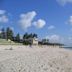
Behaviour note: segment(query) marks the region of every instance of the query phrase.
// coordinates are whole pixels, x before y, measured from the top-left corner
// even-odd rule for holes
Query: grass
[[[0,39],[0,45],[22,45],[22,43],[16,43],[12,41],[8,41],[5,39]]]

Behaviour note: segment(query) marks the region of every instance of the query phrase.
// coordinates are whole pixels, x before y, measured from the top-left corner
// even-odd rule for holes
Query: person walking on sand
[[[30,42],[30,48],[32,48],[32,44]]]

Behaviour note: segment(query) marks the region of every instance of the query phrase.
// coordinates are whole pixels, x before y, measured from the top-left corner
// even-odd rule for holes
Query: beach
[[[72,72],[72,50],[65,49],[56,47],[44,46],[35,46],[29,47],[31,46],[25,46],[21,45],[23,46],[17,45],[19,46],[11,45],[1,45],[0,48],[0,72]]]

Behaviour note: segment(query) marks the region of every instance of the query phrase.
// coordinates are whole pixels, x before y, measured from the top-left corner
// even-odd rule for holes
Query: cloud
[[[32,22],[36,15],[36,12],[34,11],[30,12],[29,12],[25,14],[21,14],[20,17],[19,24],[21,25],[22,29],[26,29],[32,26]]]
[[[48,28],[48,30],[51,30],[55,28],[55,26],[54,25],[50,25]]]
[[[7,16],[6,15],[2,15],[1,17],[0,15],[0,22],[3,23],[7,23],[9,20]]]
[[[67,38],[72,41],[72,37]]]
[[[37,28],[43,28],[44,27],[46,23],[45,20],[41,19],[40,19],[37,21],[33,22],[33,25]]]
[[[72,25],[72,16],[70,16],[66,23]]]
[[[10,27],[11,30],[14,31],[14,27]]]
[[[65,39],[65,45],[72,46],[72,36],[67,36]]]
[[[72,45],[72,36],[67,37],[69,36],[65,37],[63,37],[59,35],[55,34],[51,35],[49,35],[44,38],[49,39],[49,42],[54,43],[61,43],[67,45]]]
[[[0,10],[0,15],[5,14],[7,12],[4,10]]]
[[[6,15],[6,11],[4,10],[0,10],[0,23],[7,23],[9,20],[8,16]]]
[[[58,3],[64,6],[65,5],[68,3],[72,3],[72,0],[57,0]]]
[[[36,18],[37,13],[34,11],[30,11],[32,12],[29,12],[25,14],[21,14],[20,17],[19,23],[22,29],[25,30],[32,26],[35,26],[37,28],[43,28],[44,27],[46,23],[45,20],[41,19],[39,19],[36,21],[34,21],[35,16]]]
[[[50,40],[48,41],[54,43],[59,43],[63,42],[63,38],[58,35],[54,34],[54,35],[47,36],[45,37]]]

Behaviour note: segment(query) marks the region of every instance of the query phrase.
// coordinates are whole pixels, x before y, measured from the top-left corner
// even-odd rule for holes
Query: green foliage
[[[27,39],[36,37],[37,39],[37,34],[33,33],[35,34],[30,33],[32,34],[25,33],[23,37],[23,39]]]
[[[1,38],[3,39],[7,38],[6,37],[5,29],[3,27],[2,30],[0,31],[2,31],[0,35]]]
[[[34,33],[33,35],[33,39],[34,37],[37,38],[38,38],[37,34]]]
[[[7,41],[8,39],[12,40],[13,36],[13,31],[8,27],[6,31],[6,35]]]
[[[26,33],[23,35],[23,39],[28,39],[28,33]]]
[[[23,44],[25,45],[29,45],[31,44],[27,41],[23,41]]]
[[[25,33],[23,36],[23,43],[24,45],[28,45],[31,44],[29,40],[28,42],[28,39],[33,38],[37,38],[37,34],[33,33],[35,34],[29,33],[31,34]]]
[[[25,33],[23,36],[23,39],[20,39],[20,34],[19,33],[15,36],[14,37],[14,33],[10,27],[5,28],[7,29],[2,28],[0,35],[0,38],[3,39],[7,39],[8,40],[9,39],[15,42],[16,43],[22,43],[26,45],[27,45],[31,44],[29,40],[27,39],[36,38],[37,38],[37,34],[33,33],[35,34],[32,33],[28,34],[29,33]]]
[[[16,36],[16,41],[19,42],[20,42],[20,36],[19,32]]]

